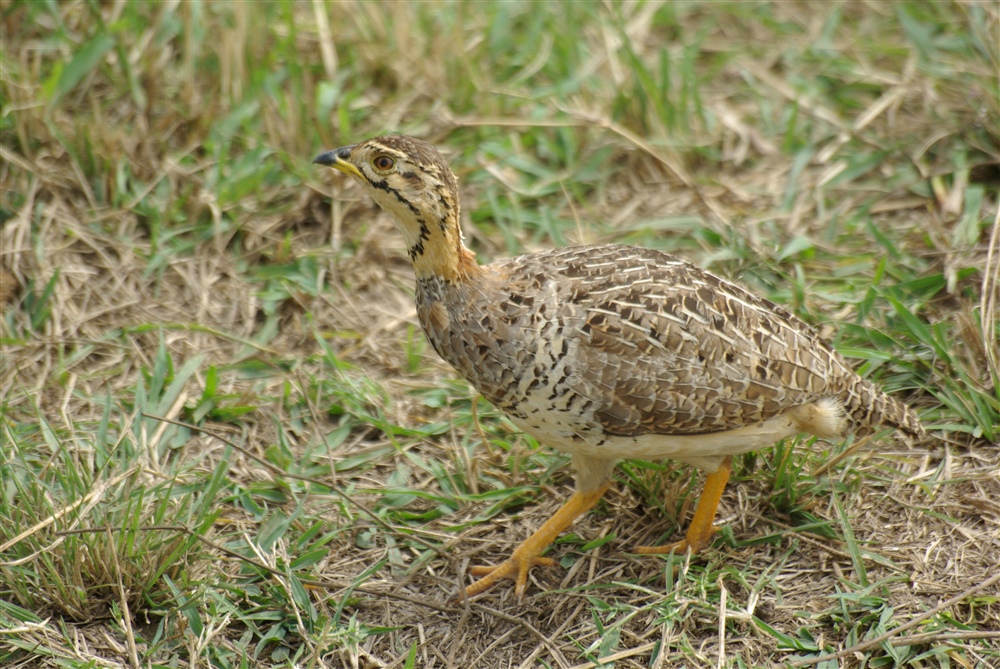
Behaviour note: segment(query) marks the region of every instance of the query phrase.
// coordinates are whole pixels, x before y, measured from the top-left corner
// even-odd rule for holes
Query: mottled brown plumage
[[[436,148],[412,137],[385,136],[323,154],[315,161],[351,174],[394,219],[404,236],[417,276],[416,297],[419,321],[435,350],[520,427],[543,443],[572,454],[577,474],[577,492],[561,511],[499,567],[473,570],[486,576],[466,589],[467,596],[479,594],[500,578],[514,578],[521,596],[529,567],[552,562],[538,555],[553,538],[599,498],[607,487],[617,458],[673,458],[710,471],[704,496],[685,540],[650,552],[703,548],[710,540],[715,507],[727,479],[731,457],[803,432],[829,438],[890,426],[919,437],[924,430],[913,412],[852,371],[842,357],[801,320],[775,304],[691,264],[655,250],[619,245],[582,246],[543,252],[479,266],[462,242],[456,178]]]

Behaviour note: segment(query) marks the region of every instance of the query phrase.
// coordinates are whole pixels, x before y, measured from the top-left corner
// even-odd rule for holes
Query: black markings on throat
[[[423,255],[425,251],[425,243],[429,240],[430,234],[430,230],[419,209],[411,202],[402,196],[399,190],[389,185],[388,180],[384,179],[380,180],[374,180],[368,179],[369,184],[374,188],[381,190],[394,196],[396,200],[407,207],[414,215],[416,220],[419,225],[419,232],[417,242],[407,249],[408,255],[412,261]],[[402,175],[409,180],[415,178],[420,178],[412,173],[407,173]]]
[[[417,242],[408,249],[408,254],[411,260],[412,261],[423,255],[425,251],[424,243],[429,240],[430,234],[429,228],[424,220],[418,216],[417,220],[419,224],[420,228]]]
[[[420,216],[420,212],[418,208],[408,200],[402,196],[399,190],[390,186],[386,178],[379,181],[368,180],[370,185],[374,188],[384,191],[392,195],[402,204],[406,206],[419,218]]]
[[[435,191],[437,195],[441,211],[451,211],[452,207],[446,196],[447,188],[440,182],[435,185]],[[440,228],[442,232],[447,232],[448,222],[447,217],[442,217],[439,223]]]
[[[400,190],[390,185],[387,179],[372,179],[365,175],[366,180],[372,188],[380,190],[392,195],[399,203],[406,206],[412,213],[419,228],[416,242],[407,249],[408,256],[413,262],[426,253],[426,244],[430,241],[431,229],[421,210],[414,204],[403,196]],[[447,190],[444,184],[435,184],[434,189],[441,211],[446,213],[436,222],[440,232],[447,237],[448,230],[451,223],[449,213],[454,213],[452,204],[449,200]],[[412,184],[415,181],[419,181],[420,177],[416,173],[410,172],[400,173],[404,179]]]

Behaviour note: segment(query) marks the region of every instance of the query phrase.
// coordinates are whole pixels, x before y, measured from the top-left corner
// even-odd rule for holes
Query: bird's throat
[[[441,278],[452,283],[461,282],[478,273],[480,269],[475,259],[474,253],[465,247],[457,221],[446,220],[425,225],[421,225],[415,230],[404,230],[409,254],[418,280],[423,279]]]

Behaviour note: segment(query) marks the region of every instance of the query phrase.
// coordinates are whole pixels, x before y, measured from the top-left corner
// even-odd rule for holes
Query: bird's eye
[[[379,155],[371,162],[377,171],[384,172],[391,170],[394,166],[395,162],[392,158],[386,155]]]

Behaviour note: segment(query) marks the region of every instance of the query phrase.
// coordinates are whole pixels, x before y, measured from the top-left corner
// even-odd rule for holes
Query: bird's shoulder
[[[830,349],[829,345],[806,323],[783,307],[729,280],[722,278],[687,261],[658,250],[627,245],[608,244],[569,247],[501,260],[491,265],[495,296],[499,304],[524,305],[547,299],[562,307],[551,314],[552,318],[584,313],[590,330],[608,333],[608,325],[617,334],[616,324],[627,329],[620,332],[626,342],[651,333],[633,327],[644,322],[663,321],[679,331],[707,336],[738,337],[738,342],[750,348],[767,349],[773,347]]]

